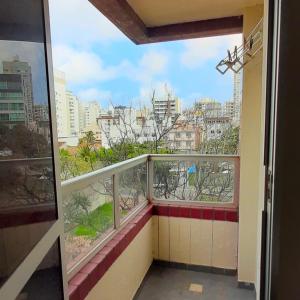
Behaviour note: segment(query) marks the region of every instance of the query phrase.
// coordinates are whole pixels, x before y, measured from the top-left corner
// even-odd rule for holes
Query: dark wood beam
[[[136,44],[147,43],[148,37],[148,31],[146,27],[143,22],[131,7],[126,0],[89,0],[96,8],[114,24],[129,38]],[[101,30],[101,28],[98,29]]]
[[[154,27],[146,27],[142,20],[135,12],[126,0],[88,0],[114,24],[128,37],[136,44],[142,44],[196,38],[214,36],[238,33],[242,33],[243,20],[243,16],[237,16],[214,19],[204,20]]]
[[[216,36],[230,34],[241,33],[243,26],[243,16],[236,16],[234,17],[230,17],[215,19],[197,21],[177,24],[156,27],[148,28],[148,42],[154,43],[155,42],[161,42],[179,40],[196,38]]]

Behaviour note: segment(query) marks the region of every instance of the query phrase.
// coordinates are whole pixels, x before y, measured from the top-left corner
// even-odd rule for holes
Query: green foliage
[[[207,141],[204,141],[200,146],[199,152],[203,154],[232,154],[230,155],[238,154],[239,148],[239,127],[230,127],[226,130],[225,130],[221,137],[216,139],[211,139]]]
[[[86,132],[84,137],[80,139],[79,144],[81,145],[79,146],[84,146],[88,148],[89,148],[89,150],[95,149],[94,148],[96,142],[96,138],[93,132],[91,131],[87,131],[89,132]]]
[[[125,142],[113,145],[112,148],[107,149],[102,147],[98,150],[91,146],[91,142],[85,142],[93,140],[91,137],[81,139],[80,144],[76,153],[72,154],[66,149],[60,149],[61,173],[61,179],[64,180],[92,171],[96,169],[114,164],[118,162],[133,158],[145,154],[157,153],[162,154],[172,153],[171,150],[161,147],[156,152],[155,144],[152,142],[146,142],[141,144],[137,143]]]
[[[97,235],[97,231],[95,229],[88,227],[87,227],[83,225],[80,225],[75,228],[74,233],[77,236],[84,236],[92,238],[95,238]]]
[[[64,202],[64,216],[66,227],[66,228],[71,227],[75,224],[78,224],[85,225],[85,222],[86,218],[89,214],[89,210],[91,206],[91,203],[88,197],[87,198],[84,194],[78,193],[74,194],[73,194],[70,200],[66,202]]]
[[[60,155],[61,174],[61,178],[62,180],[66,180],[70,178],[75,177],[80,175],[91,171],[90,163],[85,161],[83,158],[78,155],[72,155],[68,150],[64,149],[60,149],[59,153]]]
[[[113,225],[113,206],[111,202],[109,203],[105,203],[89,213],[85,215],[83,215],[78,226],[76,226],[73,232],[76,236],[85,236],[90,238],[94,238],[108,229]]]

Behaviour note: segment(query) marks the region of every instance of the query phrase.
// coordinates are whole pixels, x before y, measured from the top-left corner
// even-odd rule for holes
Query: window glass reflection
[[[42,237],[49,229],[57,218],[56,200],[51,134],[45,53],[42,0],[26,0],[22,1],[10,0],[1,0],[1,11],[6,13],[1,14],[0,39],[0,286],[18,266]]]

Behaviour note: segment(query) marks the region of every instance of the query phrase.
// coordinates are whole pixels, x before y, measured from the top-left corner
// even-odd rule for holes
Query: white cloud
[[[233,50],[234,46],[239,46],[242,41],[242,34],[233,34],[235,35],[230,35],[214,37],[203,38],[188,40],[183,42],[184,47],[184,51],[181,55],[180,60],[183,65],[188,68],[193,69],[197,68],[212,59],[216,60],[216,64],[220,58],[221,59],[227,55],[227,49]]]
[[[112,96],[110,91],[101,90],[96,88],[88,88],[90,89],[80,90],[78,93],[78,95],[81,100],[88,101],[94,101],[92,100],[101,101],[109,101]]]
[[[89,82],[94,82],[108,80],[125,77],[130,80],[150,84],[156,77],[166,73],[168,62],[168,57],[166,53],[160,53],[153,51],[146,52],[136,64],[128,60],[124,60],[119,64],[115,66],[105,66],[100,56],[92,51],[82,50],[78,50],[65,45],[58,45],[53,47],[53,60],[55,68],[56,68],[66,73],[67,81],[77,84],[81,84]]]
[[[139,63],[141,69],[146,73],[153,75],[157,74],[164,73],[167,67],[168,61],[168,57],[166,53],[161,53],[154,51],[149,51],[144,54]]]
[[[83,48],[86,48],[94,42],[107,42],[126,38],[123,33],[120,32],[115,25],[114,25],[108,20],[87,0],[49,0],[50,14],[50,18],[53,44],[64,43],[79,46]]]
[[[100,57],[93,52],[76,50],[70,47],[62,45],[60,45],[53,47],[53,59],[55,68],[56,68],[66,73],[67,81],[80,84],[92,81],[97,81],[108,80],[117,77],[116,69],[113,67],[105,67]]]
[[[123,61],[118,68],[118,72],[123,76],[127,77],[129,79],[141,82],[144,84],[150,84],[154,81],[157,76],[161,76],[162,74],[166,73],[169,61],[168,54],[163,52],[159,52],[151,50],[152,51],[145,52],[138,62],[135,64],[127,60]]]

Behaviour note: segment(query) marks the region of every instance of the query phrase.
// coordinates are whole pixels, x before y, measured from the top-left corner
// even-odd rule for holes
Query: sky
[[[49,0],[53,58],[54,68],[65,72],[69,89],[83,101],[98,101],[102,107],[107,107],[109,103],[127,105],[146,104],[150,103],[150,95],[154,88],[159,95],[166,85],[181,99],[183,108],[191,106],[196,100],[206,97],[212,98],[222,102],[232,99],[233,89],[233,76],[231,71],[222,76],[215,68],[218,62],[226,56],[227,50],[241,44],[241,35],[235,35],[142,45],[136,45],[131,41],[108,20],[87,0],[72,0],[72,6],[69,0]]]

